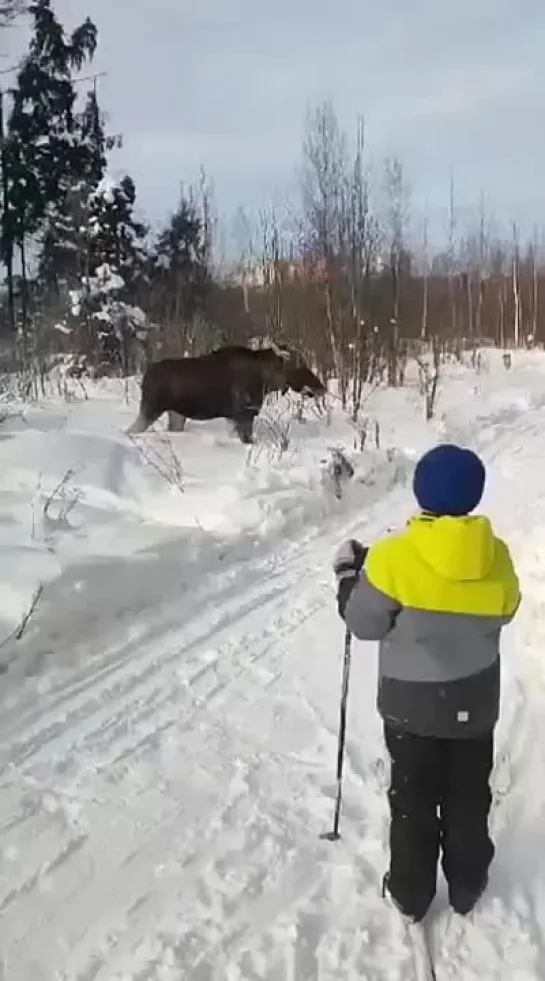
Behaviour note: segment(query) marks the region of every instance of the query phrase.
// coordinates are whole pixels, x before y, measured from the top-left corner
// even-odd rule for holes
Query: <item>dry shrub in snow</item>
[[[70,468],[50,493],[44,494],[40,474],[32,506],[32,522],[31,537],[34,541],[37,537],[37,518],[39,513],[43,534],[43,543],[47,551],[54,554],[59,532],[74,530],[68,519],[71,512],[81,498],[81,491],[76,487],[70,486],[76,471]],[[13,640],[18,641],[22,639],[42,596],[45,587],[44,582],[39,582],[34,590],[27,609],[18,625],[0,644],[0,651]],[[7,671],[16,655],[11,655],[0,667],[0,673]],[[37,504],[40,510],[37,515]]]
[[[381,437],[380,424],[377,418],[369,416],[359,416],[355,423],[354,448],[362,453],[365,448],[370,434],[374,440],[375,448],[379,451],[381,442]]]
[[[28,607],[20,622],[14,630],[0,642],[0,651],[12,640],[20,641],[23,637],[27,627],[37,607],[44,590],[44,583],[39,583],[34,592]],[[11,663],[11,658],[5,663],[0,665],[0,674],[8,670]]]
[[[351,480],[354,475],[354,468],[344,450],[338,447],[327,447],[332,456],[327,462],[323,472],[323,481],[326,487],[332,487],[335,496],[338,500],[342,500],[344,486]]]
[[[50,493],[44,494],[40,474],[32,506],[32,522],[31,537],[33,541],[38,537],[37,520],[39,514],[43,533],[43,544],[48,552],[54,554],[59,532],[74,530],[68,519],[71,512],[81,498],[81,490],[70,485],[77,471],[69,469]],[[34,590],[27,609],[18,625],[0,644],[0,651],[12,640],[18,641],[22,639],[42,596],[45,587],[43,582],[39,582]],[[0,665],[0,673],[8,670],[15,656],[13,654],[7,661]],[[37,514],[37,504],[40,510]]]
[[[70,485],[76,473],[74,469],[70,468],[66,472],[60,482],[46,498],[44,503],[42,512],[44,529],[46,533],[46,541],[51,542],[58,532],[74,530],[68,519],[70,514],[81,498],[81,489]]]
[[[43,544],[48,553],[55,555],[60,534],[73,532],[75,528],[69,520],[69,516],[81,499],[82,494],[81,489],[71,484],[77,471],[70,468],[65,473],[63,477],[49,494],[43,490],[41,473],[39,477],[31,507],[32,515],[31,538],[34,542],[38,541]],[[43,590],[43,582],[38,589],[39,595],[32,606],[32,612]]]
[[[472,366],[478,374],[489,373],[490,369],[490,365],[488,357],[479,349],[475,348],[472,353]]]
[[[318,420],[325,420],[329,426],[331,423],[331,411],[329,403],[326,402],[326,396],[319,397],[303,394],[293,397],[289,392],[285,399],[292,408],[293,417],[297,422],[302,423],[306,422],[306,415],[310,416]]]
[[[23,412],[23,408],[20,397],[18,392],[17,379],[10,375],[0,376],[0,424],[2,424],[8,419],[14,416],[22,416]]]
[[[416,357],[416,362],[418,366],[418,390],[424,400],[426,421],[430,421],[434,417],[440,382],[442,363],[441,343],[438,337],[434,336],[431,342],[431,352],[422,354]]]
[[[293,420],[293,413],[289,406],[279,401],[275,404],[269,403],[255,419],[253,430],[253,442],[250,447],[248,455],[248,463],[256,462],[264,450],[269,461],[280,461],[290,446],[290,431]]]
[[[136,438],[133,434],[127,434],[131,442],[147,465],[151,466],[169,485],[176,488],[180,493],[184,493],[184,482],[182,465],[168,432],[161,432],[153,431],[147,438],[140,435]]]
[[[14,414],[14,407],[12,402],[10,399],[0,396],[0,425],[4,423],[9,418]]]
[[[85,379],[90,377],[86,369],[86,360],[84,356],[72,355],[66,355],[59,359],[55,367],[53,375],[56,381],[56,386],[58,394],[68,402],[76,401],[79,394],[85,401],[89,398],[85,384]]]

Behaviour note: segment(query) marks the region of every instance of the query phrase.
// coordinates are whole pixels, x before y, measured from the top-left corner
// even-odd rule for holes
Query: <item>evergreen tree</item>
[[[209,247],[206,223],[194,200],[182,194],[176,211],[172,216],[168,225],[160,234],[156,243],[153,256],[154,312],[157,319],[164,324],[172,323],[187,326],[199,315],[204,315],[206,307],[211,278],[209,266]]]
[[[5,207],[2,219],[2,252],[10,276],[13,265],[13,256],[16,245],[20,247],[23,278],[26,282],[25,240],[27,236],[36,234],[42,227],[49,209],[62,201],[67,191],[89,171],[89,144],[77,139],[78,122],[74,109],[76,95],[71,74],[94,56],[97,42],[97,29],[88,17],[67,39],[51,8],[51,0],[37,0],[28,7],[34,19],[33,33],[28,54],[18,72],[16,87],[11,91],[12,103],[4,145]]]
[[[0,0],[0,27],[5,27],[11,25],[15,19],[28,11],[29,4],[22,0]]]
[[[103,116],[99,108],[96,87],[88,92],[83,111],[77,115],[74,139],[82,149],[80,179],[65,189],[63,195],[49,207],[43,236],[38,275],[44,301],[48,306],[56,297],[59,308],[66,297],[67,291],[76,287],[87,270],[87,247],[88,205],[91,192],[98,187],[106,172],[107,152],[120,145],[120,137],[106,134]]]
[[[96,85],[87,94],[86,102],[83,110],[77,118],[78,139],[81,145],[86,148],[82,178],[88,188],[96,188],[103,178],[106,170],[107,160],[107,152],[120,145],[120,139],[106,134],[104,119],[98,103]]]
[[[89,325],[92,347],[101,362],[107,361],[126,373],[129,369],[134,338],[145,340],[146,317],[140,305],[146,283],[149,258],[146,247],[147,227],[134,216],[136,196],[135,184],[128,175],[117,184],[104,179],[89,197],[87,236],[88,273],[82,277],[80,288],[72,292],[72,314],[79,322],[83,318]]]

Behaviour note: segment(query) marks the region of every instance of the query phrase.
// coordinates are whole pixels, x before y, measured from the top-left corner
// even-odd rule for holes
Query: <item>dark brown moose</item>
[[[251,443],[254,419],[259,413],[267,394],[274,391],[285,393],[290,387],[293,391],[321,398],[327,393],[325,387],[307,366],[299,355],[269,347],[254,350],[240,345],[229,345],[198,357],[165,359],[152,363],[145,371],[142,382],[139,416],[127,431],[133,434],[142,433],[166,411],[169,415],[169,429],[183,430],[187,418],[198,420],[225,418],[233,422],[238,436],[243,443]]]

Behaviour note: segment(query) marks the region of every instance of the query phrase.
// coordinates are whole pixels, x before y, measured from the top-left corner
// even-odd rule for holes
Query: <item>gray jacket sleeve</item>
[[[395,600],[378,590],[369,581],[363,568],[358,577],[354,577],[350,583],[345,580],[344,585],[345,594],[342,598],[339,594],[339,611],[343,617],[348,628],[358,639],[372,641],[380,641],[387,635],[394,625],[397,616],[401,609],[401,605]]]

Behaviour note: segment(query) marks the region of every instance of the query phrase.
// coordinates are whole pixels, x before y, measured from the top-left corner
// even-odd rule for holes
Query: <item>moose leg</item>
[[[256,413],[250,413],[248,412],[237,416],[233,421],[236,432],[243,444],[251,444],[253,441],[253,424]]]
[[[126,431],[127,434],[140,434],[146,431],[161,415],[161,411],[157,412],[148,408],[144,402],[141,402],[139,412],[136,419]]]
[[[139,413],[135,420],[126,431],[127,434],[140,434],[147,430],[154,420],[148,418],[145,412],[141,407]]]
[[[173,432],[183,432],[187,421],[187,417],[173,411],[168,411],[168,431]]]

